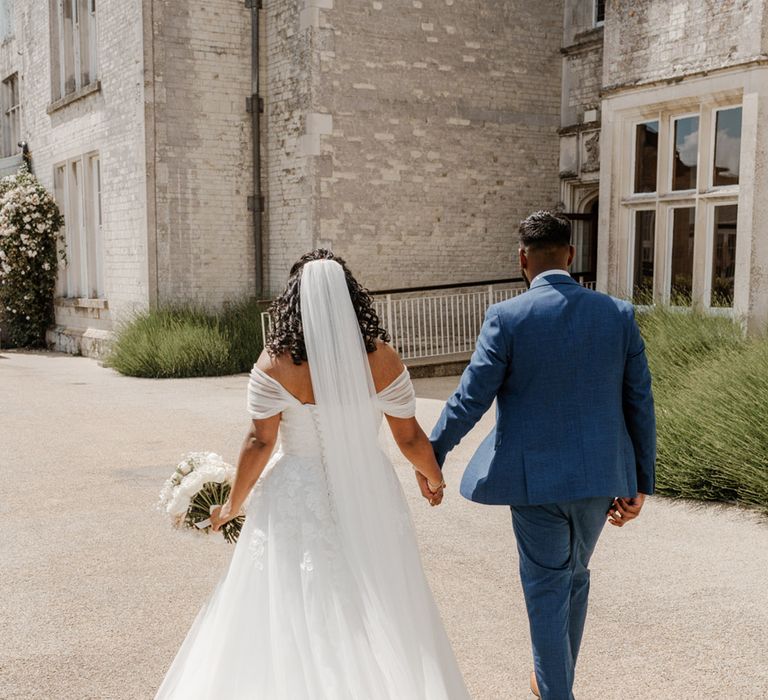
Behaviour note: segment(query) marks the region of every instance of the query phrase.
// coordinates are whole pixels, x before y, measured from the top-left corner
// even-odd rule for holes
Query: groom
[[[461,483],[461,495],[478,503],[510,506],[520,561],[520,573],[529,617],[535,672],[530,680],[533,692],[545,700],[573,700],[574,672],[586,616],[589,587],[588,563],[606,520],[619,528],[639,515],[646,495],[654,492],[656,431],[650,373],[632,304],[583,288],[566,272],[574,257],[569,221],[542,210],[531,215],[520,224],[520,265],[530,289],[524,294],[489,308],[475,351],[455,393],[449,399],[430,437],[439,465],[496,400],[496,429],[484,440],[468,464]]]

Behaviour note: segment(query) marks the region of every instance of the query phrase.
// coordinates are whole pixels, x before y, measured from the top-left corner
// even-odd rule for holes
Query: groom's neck
[[[561,270],[568,271],[567,259],[556,258],[546,258],[535,261],[529,259],[526,271],[527,277],[530,283],[540,274],[552,270]]]

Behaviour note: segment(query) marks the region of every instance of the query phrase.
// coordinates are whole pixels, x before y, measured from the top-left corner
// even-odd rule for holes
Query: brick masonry
[[[99,46],[101,90],[48,114],[46,109],[52,100],[48,0],[16,0],[14,7],[14,36],[0,46],[0,71],[2,80],[15,71],[20,77],[21,135],[30,145],[35,173],[46,187],[52,191],[54,165],[67,159],[97,150],[101,157],[105,282],[109,307],[93,318],[93,311],[64,306],[57,309],[57,321],[61,326],[100,329],[112,327],[111,318],[147,305],[146,232],[143,144],[144,140],[142,66],[140,48],[142,44],[141,17],[138,0],[100,0]]]
[[[316,174],[319,194],[316,240],[344,254],[365,283],[373,289],[502,278],[518,274],[515,259],[517,223],[529,211],[557,203],[557,128],[559,123],[561,3],[543,13],[535,4],[520,2],[491,3],[444,0],[391,0],[379,2],[336,0],[330,9],[322,10],[320,26],[313,30],[319,67],[319,87],[313,109],[332,116],[332,132],[322,136]]]
[[[680,77],[694,73],[745,63],[758,58],[765,58],[768,47],[765,0],[608,0],[606,10],[605,37],[605,55],[602,82],[607,89],[658,80]]]
[[[251,81],[249,11],[237,0],[213,0],[186,2],[163,2],[144,0],[144,11],[152,13],[145,42],[145,88],[152,107],[147,116],[147,128],[153,130],[153,144],[148,144],[146,155],[150,168],[149,196],[154,198],[154,218],[148,226],[156,231],[156,291],[158,303],[191,302],[217,306],[228,300],[252,293],[255,285],[253,230],[247,203],[252,187],[251,118],[245,107]]]
[[[562,186],[596,188],[598,171],[581,172],[589,141],[594,155],[604,93],[652,81],[667,80],[765,58],[768,39],[764,0],[608,0],[605,28],[593,28],[592,0],[560,0],[546,5],[515,0],[495,3],[467,0],[269,0],[261,11],[262,184],[266,207],[263,219],[264,288],[267,295],[281,289],[291,262],[315,246],[328,246],[346,257],[360,278],[373,290],[516,276],[515,250],[517,221],[533,209],[573,203]],[[252,190],[250,117],[245,101],[251,90],[250,13],[242,0],[98,0],[99,91],[48,114],[51,98],[49,0],[14,0],[15,35],[0,46],[0,78],[19,72],[23,137],[30,143],[36,172],[46,186],[53,188],[53,166],[68,158],[98,150],[101,160],[106,309],[82,309],[71,303],[58,306],[58,324],[79,331],[107,332],[114,322],[152,304],[188,301],[215,305],[255,291],[254,239],[247,199]]]

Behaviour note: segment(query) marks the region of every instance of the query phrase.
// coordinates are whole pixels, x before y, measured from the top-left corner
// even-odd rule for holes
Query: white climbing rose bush
[[[0,179],[0,301],[3,313],[2,323],[12,345],[22,347],[45,345],[45,331],[53,323],[53,303],[59,256],[63,256],[60,243],[63,218],[53,198],[33,175],[23,169],[19,173]]]

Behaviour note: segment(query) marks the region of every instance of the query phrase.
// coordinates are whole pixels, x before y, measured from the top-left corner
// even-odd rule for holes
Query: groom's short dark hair
[[[571,239],[571,224],[566,218],[549,211],[541,210],[531,214],[525,219],[521,221],[519,229],[520,246],[524,248],[539,249],[558,248],[570,245]]]

